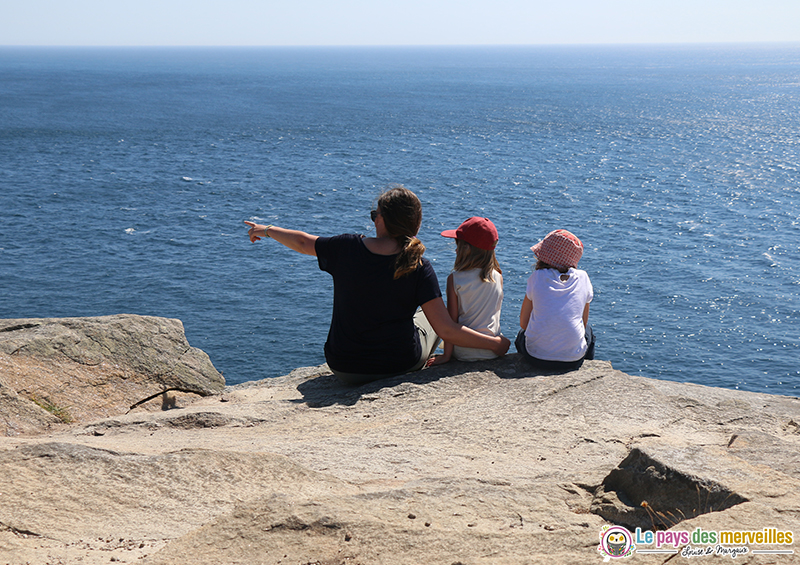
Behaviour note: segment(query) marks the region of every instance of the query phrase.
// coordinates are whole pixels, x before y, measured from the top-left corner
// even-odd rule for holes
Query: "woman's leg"
[[[441,340],[436,333],[421,309],[418,309],[414,317],[414,324],[417,330],[421,347],[421,352],[419,361],[410,371],[414,371],[422,369],[425,365],[429,357],[433,354]]]
[[[352,386],[356,386],[422,369],[430,356],[432,355],[441,340],[435,332],[421,309],[418,309],[414,317],[414,324],[418,333],[421,347],[421,351],[420,358],[417,363],[406,371],[395,373],[371,375],[373,374],[363,374],[347,373],[331,369],[334,375],[345,384]]]

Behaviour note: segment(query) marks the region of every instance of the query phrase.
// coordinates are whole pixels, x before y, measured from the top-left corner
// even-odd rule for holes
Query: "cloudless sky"
[[[0,45],[143,46],[404,45],[463,45],[767,42],[800,42],[800,0],[344,0],[0,0]]]

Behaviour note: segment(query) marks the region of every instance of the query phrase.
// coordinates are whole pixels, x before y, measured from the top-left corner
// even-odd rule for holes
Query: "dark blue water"
[[[628,374],[798,396],[800,375],[800,45],[769,46],[308,49],[0,49],[0,318],[90,316],[123,312],[181,318],[191,344],[206,351],[230,384],[284,374],[294,367],[321,363],[331,304],[331,283],[313,259],[290,252],[271,241],[248,243],[244,218],[325,235],[370,231],[369,209],[384,185],[401,182],[421,196],[425,215],[420,236],[443,284],[454,257],[454,244],[437,234],[474,214],[492,218],[501,233],[498,256],[505,275],[504,334],[514,336],[532,258],[529,247],[553,228],[567,228],[581,237],[587,249],[581,262],[596,287],[590,318],[598,338],[597,355]]]

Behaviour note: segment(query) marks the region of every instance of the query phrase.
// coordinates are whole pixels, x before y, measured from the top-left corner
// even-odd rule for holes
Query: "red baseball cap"
[[[494,250],[499,239],[497,230],[493,223],[487,218],[477,217],[471,217],[465,221],[455,230],[446,230],[441,232],[441,236],[460,239],[478,248],[485,250]]]
[[[582,255],[584,247],[582,243],[575,235],[568,231],[563,229],[559,229],[551,232],[541,241],[534,245],[531,249],[539,260],[556,267],[576,267]]]

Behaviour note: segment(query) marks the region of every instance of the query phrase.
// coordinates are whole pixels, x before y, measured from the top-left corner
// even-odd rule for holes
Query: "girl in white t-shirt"
[[[592,330],[588,323],[589,305],[593,297],[593,288],[587,273],[576,268],[583,252],[583,244],[576,236],[567,230],[560,229],[552,232],[531,248],[537,258],[536,266],[527,283],[526,293],[520,313],[520,331],[515,342],[518,351],[529,361],[540,368],[551,370],[573,370],[579,368],[585,359],[593,359],[595,340]]]
[[[500,336],[500,316],[503,297],[503,285],[502,272],[496,259],[494,250],[498,241],[498,233],[493,223],[486,218],[472,217],[461,224],[457,230],[445,230],[441,235],[445,237],[455,238],[457,246],[454,268],[447,280],[447,308],[452,319],[458,323],[484,334],[492,336]],[[443,345],[444,354],[431,357],[427,365],[436,365],[446,363],[453,357],[462,361],[473,361],[497,358],[491,351],[456,346],[445,341]]]

